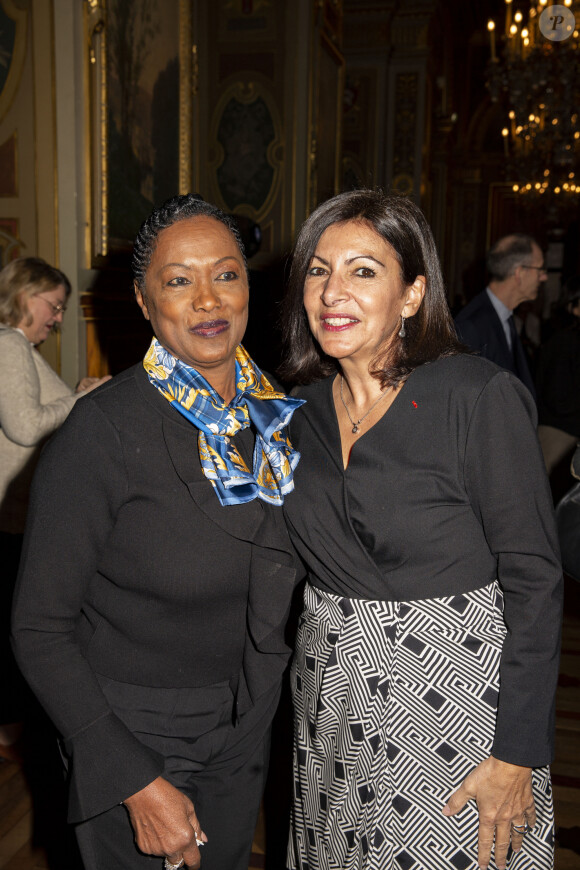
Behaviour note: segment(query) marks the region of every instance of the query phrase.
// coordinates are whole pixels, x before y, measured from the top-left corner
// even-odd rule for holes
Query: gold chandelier
[[[545,0],[529,3],[505,0],[505,25],[496,50],[496,24],[492,19],[487,24],[492,50],[487,72],[487,84],[492,100],[501,104],[507,112],[506,124],[502,130],[506,175],[515,192],[535,197],[548,194],[549,198],[580,194],[580,42],[571,0],[555,5]]]

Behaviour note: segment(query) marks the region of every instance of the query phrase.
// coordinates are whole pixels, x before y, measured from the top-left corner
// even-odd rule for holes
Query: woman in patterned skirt
[[[295,788],[288,868],[304,870],[465,870],[476,867],[545,870],[553,866],[553,810],[548,766],[553,752],[554,698],[558,667],[562,584],[550,494],[535,431],[536,413],[531,394],[517,378],[486,360],[462,353],[448,311],[435,244],[424,216],[411,201],[372,191],[351,191],[322,204],[306,222],[296,245],[285,312],[287,379],[307,385],[297,393],[308,402],[292,421],[292,440],[301,453],[294,500],[284,507],[291,535],[309,571],[292,678],[295,707]]]

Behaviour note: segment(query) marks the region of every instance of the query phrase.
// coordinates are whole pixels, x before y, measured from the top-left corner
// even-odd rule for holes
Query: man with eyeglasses
[[[522,234],[512,234],[501,238],[491,248],[487,255],[487,266],[490,278],[487,288],[476,296],[456,317],[456,326],[461,340],[473,350],[518,376],[527,387],[535,398],[535,390],[526,355],[514,322],[513,310],[523,302],[536,299],[540,285],[547,277],[542,250],[532,237]]]

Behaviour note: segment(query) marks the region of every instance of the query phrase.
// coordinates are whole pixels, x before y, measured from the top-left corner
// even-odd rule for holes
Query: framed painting
[[[11,104],[19,84],[25,57],[27,21],[27,12],[17,7],[12,0],[0,0],[0,120],[4,117]]]
[[[90,146],[87,201],[91,204],[87,222],[87,246],[91,267],[103,266],[114,253],[129,250],[140,225],[154,207],[169,197],[189,188],[191,172],[191,89],[192,59],[190,2],[182,0],[86,0],[87,58],[90,109],[87,136]]]

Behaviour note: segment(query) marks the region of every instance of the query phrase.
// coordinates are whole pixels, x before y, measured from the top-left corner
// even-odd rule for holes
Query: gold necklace
[[[353,421],[343,396],[343,382],[344,380],[341,374],[340,395],[341,401],[344,407],[352,427],[352,433],[354,434],[358,433],[360,424],[378,404],[383,397],[387,394],[388,390],[383,391],[378,399],[374,402],[365,414],[357,421]]]

